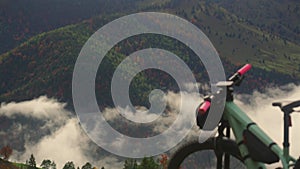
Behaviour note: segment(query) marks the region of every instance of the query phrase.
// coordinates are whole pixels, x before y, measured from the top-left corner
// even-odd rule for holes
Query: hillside
[[[191,4],[180,0],[175,6],[176,7],[171,6],[175,13],[184,16],[194,23],[205,32],[221,55],[221,57],[225,58],[231,62],[236,64],[248,62],[252,63],[253,65],[269,71],[275,71],[294,76],[299,79],[299,75],[298,75],[300,59],[299,55],[300,51],[299,45],[286,39],[283,39],[275,34],[270,33],[246,21],[241,19],[232,13],[221,7],[213,3],[203,3]],[[184,4],[190,4],[188,7]],[[182,12],[175,12],[180,11]]]
[[[227,73],[231,73],[239,65],[246,63],[251,63],[255,68],[248,77],[249,85],[241,90],[248,92],[254,89],[263,89],[268,83],[283,84],[290,82],[298,82],[300,77],[299,71],[300,59],[300,46],[293,42],[267,32],[239,18],[218,5],[204,2],[192,1],[187,2],[183,1],[168,1],[162,4],[152,6],[150,10],[172,13],[186,18],[200,28],[211,40],[215,47],[219,52]],[[94,17],[86,21],[64,27],[48,32],[37,35],[22,44],[18,47],[0,56],[0,83],[0,101],[21,100],[37,97],[45,94],[49,96],[58,98],[71,104],[71,82],[73,67],[79,52],[85,42],[93,32],[108,22],[125,14]],[[106,92],[102,93],[101,92],[110,90],[109,75],[112,75],[114,69],[126,55],[134,51],[149,47],[156,47],[172,51],[183,59],[193,68],[195,72],[202,81],[207,81],[207,75],[203,72],[199,62],[195,62],[192,58],[194,58],[193,53],[183,45],[176,42],[169,43],[169,39],[165,37],[151,37],[143,36],[130,39],[117,45],[108,55],[107,59],[104,63],[104,68],[98,76],[98,82],[102,83],[96,90],[101,91],[97,93],[98,98],[105,105],[111,105],[110,94]],[[159,74],[154,72],[147,72],[139,77],[145,85],[140,88],[136,88],[132,91],[137,103],[141,103],[145,104],[143,100],[148,98],[142,98],[147,92],[156,87],[162,87],[155,83],[160,81]],[[166,77],[164,84],[168,84],[170,79]],[[171,83],[167,88],[174,88]],[[139,42],[143,42],[144,46],[141,47]],[[142,90],[142,87],[147,90]]]
[[[293,0],[288,0],[283,3],[279,0],[253,0],[249,1],[245,0],[223,0],[221,1],[216,1],[219,5],[223,7],[227,10],[236,15],[240,18],[246,20],[250,24],[260,28],[261,29],[275,35],[279,36],[284,39],[300,44],[300,22],[299,18],[300,14],[300,5],[299,1]]]
[[[13,163],[8,161],[2,160],[0,157],[0,168],[3,169],[40,169],[38,168],[33,167],[20,163]]]
[[[5,161],[0,158],[0,168],[3,169],[20,169],[11,163],[7,161]]]
[[[288,83],[300,83],[300,48],[298,27],[299,23],[298,1],[289,0],[281,7],[278,0],[255,0],[251,1],[239,0],[126,0],[45,0],[41,1],[33,0],[19,0],[16,4],[12,1],[5,0],[0,2],[0,101],[1,105],[6,105],[5,103],[44,98],[54,98],[60,104],[67,103],[62,112],[56,109],[52,112],[58,113],[54,118],[36,119],[30,116],[14,114],[12,118],[0,115],[0,134],[6,139],[0,142],[0,147],[10,143],[15,152],[22,153],[30,150],[26,149],[27,143],[32,143],[35,147],[44,138],[56,135],[58,130],[67,140],[68,133],[80,135],[65,142],[53,142],[60,148],[78,141],[74,146],[82,146],[80,138],[83,134],[62,126],[54,126],[54,129],[47,128],[48,124],[60,120],[71,128],[68,124],[75,124],[79,127],[77,119],[69,123],[66,119],[73,113],[72,96],[72,75],[75,62],[82,47],[91,35],[104,25],[115,19],[134,12],[151,11],[170,13],[184,18],[196,25],[208,36],[219,53],[227,76],[238,69],[242,64],[249,63],[254,66],[246,76],[244,83],[237,89],[237,93],[251,93],[255,90],[264,91],[266,87],[284,85]],[[111,96],[111,79],[116,68],[127,55],[139,50],[149,48],[159,48],[172,52],[181,58],[192,70],[198,82],[202,83],[208,83],[209,79],[204,67],[194,52],[182,43],[174,39],[161,35],[147,34],[129,38],[119,43],[110,50],[99,67],[95,84],[95,91],[98,103],[101,109],[114,106]],[[156,70],[146,70],[136,75],[130,85],[130,98],[133,104],[149,107],[149,92],[154,89],[178,91],[178,87],[172,77],[166,73]],[[136,125],[119,118],[108,121],[114,128],[131,137],[150,137],[157,134],[150,126],[135,127]],[[109,158],[110,153],[106,152],[96,145],[92,145],[84,152],[94,159],[111,162]],[[9,169],[28,168],[23,164],[7,162],[0,159],[0,169]],[[200,89],[200,94],[207,94],[206,89]],[[68,152],[76,152],[71,145]],[[130,67],[125,67],[125,71],[130,71]],[[74,154],[81,155],[74,153],[69,156],[75,158]],[[102,162],[99,166],[106,166]],[[65,108],[71,111],[66,113]],[[51,154],[55,154],[51,151],[46,153]],[[284,13],[288,8],[290,12]],[[117,159],[111,163],[117,163]],[[68,116],[63,118],[59,115]],[[29,106],[35,108],[40,106]],[[39,102],[33,105],[42,104]]]
[[[121,12],[132,12],[137,8],[135,0],[95,0],[45,0],[41,1],[31,0],[20,0],[16,1],[2,0],[0,2],[0,54],[8,51],[16,47],[30,38],[41,33],[56,29],[70,24],[74,24],[97,15],[105,15],[115,13],[116,11]]]

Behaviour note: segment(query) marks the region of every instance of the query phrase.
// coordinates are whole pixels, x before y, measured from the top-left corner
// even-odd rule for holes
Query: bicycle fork
[[[230,155],[226,153],[218,151],[214,152],[216,153],[217,161],[217,169],[230,169]],[[222,123],[220,127],[219,128],[218,132],[220,137],[226,136],[224,137],[230,138],[230,129],[229,125],[227,125],[223,123]],[[226,129],[226,133],[225,136],[223,132],[225,128]],[[222,168],[223,166],[223,161],[224,163],[224,168]],[[224,162],[223,159],[223,155],[224,157]]]

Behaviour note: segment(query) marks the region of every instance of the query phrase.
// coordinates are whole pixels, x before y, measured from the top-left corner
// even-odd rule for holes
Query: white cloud
[[[37,163],[40,164],[43,159],[49,159],[54,160],[60,169],[68,161],[73,161],[77,166],[81,166],[88,161],[100,168],[103,166],[106,168],[117,169],[122,168],[124,162],[114,155],[104,157],[100,160],[90,155],[95,152],[95,145],[91,146],[89,139],[78,124],[77,118],[71,116],[72,113],[66,110],[64,103],[60,103],[56,100],[42,96],[36,99],[17,103],[13,102],[9,103],[2,103],[0,109],[0,116],[6,116],[13,119],[15,115],[21,115],[29,118],[33,118],[46,121],[47,123],[41,127],[50,128],[55,124],[60,126],[50,131],[50,135],[42,136],[37,142],[29,142],[27,139],[25,144],[26,152],[15,152],[13,158],[18,161],[23,162],[33,153],[36,157]],[[283,100],[295,100],[300,99],[300,86],[289,85],[281,88],[272,88],[263,93],[255,92],[250,95],[237,95],[235,101],[263,130],[281,146],[282,144],[282,114],[279,109],[271,106],[271,102]],[[199,95],[195,94],[181,93],[181,94],[170,92],[166,94],[166,102],[171,110],[152,123],[154,132],[163,132],[171,125],[177,117],[181,106],[183,113],[181,116],[190,113],[194,114],[195,109],[202,100]],[[300,146],[298,143],[300,139],[300,135],[298,135],[300,128],[300,113],[292,114],[293,122],[293,126],[291,129],[291,154],[298,158]],[[103,112],[106,120],[113,120],[123,118],[115,108],[108,108]],[[189,136],[189,138],[199,134],[197,127],[194,127]],[[116,140],[115,146],[126,146],[122,140]],[[16,123],[16,132],[23,128],[17,123]],[[190,104],[181,105],[181,99],[185,100]],[[250,104],[240,101],[242,100],[249,100]],[[147,114],[140,117],[146,118]],[[185,123],[184,117],[181,123]],[[39,132],[38,128],[35,132]]]
[[[187,92],[175,93],[170,91],[166,95],[166,101],[169,110],[163,113],[164,115],[158,118],[156,117],[156,115],[152,113],[147,113],[147,109],[144,107],[136,107],[139,111],[136,113],[131,112],[127,109],[122,109],[108,108],[103,111],[103,116],[104,116],[106,120],[111,120],[119,119],[123,118],[119,112],[120,109],[128,118],[129,119],[134,119],[137,121],[151,121],[153,118],[157,118],[156,121],[153,122],[154,130],[156,132],[162,132],[166,130],[174,121],[179,115],[184,120],[179,123],[178,122],[178,126],[183,126],[187,119],[188,115],[192,114],[193,116],[195,113],[196,107],[201,103],[202,99],[197,93],[185,93]],[[184,102],[190,104],[183,104]],[[182,112],[179,114],[180,110]]]
[[[273,107],[272,102],[288,100],[291,101],[300,100],[300,87],[293,84],[290,84],[285,86],[279,87],[275,87],[267,89],[265,93],[255,92],[250,95],[238,95],[236,101],[236,102],[246,113],[253,121],[257,123],[260,128],[266,133],[282,148],[283,136],[283,114],[278,107]],[[295,113],[291,115],[293,125],[290,129],[290,152],[293,157],[298,158],[300,154],[300,145],[299,143],[300,137],[299,133],[300,129],[300,113]],[[247,98],[248,101],[250,101],[250,104],[239,101],[244,99],[242,98]],[[274,165],[271,165],[270,168],[274,168]],[[276,163],[275,166],[279,166]]]
[[[156,115],[156,113],[149,112],[149,110],[144,107],[142,107],[138,106],[137,108],[136,106],[136,112],[131,111],[127,106],[125,109],[118,107],[118,111],[119,110],[121,115],[131,121],[138,123],[148,123],[156,120],[159,116],[159,111]]]
[[[39,98],[27,101],[20,102],[18,103],[14,102],[6,103],[1,103],[0,111],[0,115],[4,115],[8,117],[11,117],[18,114],[22,114],[23,116],[36,118],[40,119],[47,118],[54,118],[55,116],[66,117],[67,114],[68,116],[68,113],[64,108],[66,104],[64,103],[59,103],[56,99],[52,99],[48,98],[45,96],[40,96]]]
[[[186,83],[183,85],[184,89],[185,90],[189,92],[198,91],[198,89],[205,91],[209,91],[210,89],[210,88],[209,84],[205,83],[195,83],[197,84],[190,83]]]
[[[179,93],[169,92],[166,96],[167,100],[167,104],[169,107],[170,111],[167,112],[167,116],[165,116],[161,118],[155,123],[154,127],[154,131],[158,132],[162,132],[166,130],[174,121],[174,120],[180,116],[183,120],[178,123],[178,126],[184,126],[185,123],[189,123],[186,121],[189,120],[189,115],[195,115],[195,111],[197,106],[201,103],[202,100],[197,93],[189,93],[183,92]],[[183,102],[182,101],[184,100],[184,103],[190,103],[188,104],[182,104]]]
[[[27,139],[31,136],[26,133],[24,134],[25,144],[24,142],[25,152],[20,152],[14,151],[12,158],[13,161],[25,162],[33,153],[36,158],[36,161],[38,165],[45,159],[54,160],[58,168],[62,168],[65,163],[72,160],[77,166],[82,166],[88,161],[93,162],[87,154],[86,154],[89,149],[89,140],[78,124],[78,119],[71,115],[72,113],[65,109],[65,103],[61,103],[54,99],[47,98],[46,96],[41,96],[41,97],[31,100],[21,102],[1,103],[0,112],[0,116],[5,116],[12,120],[13,120],[13,126],[14,130],[9,132],[15,133],[26,132],[29,130],[35,130],[35,132],[31,131],[29,133],[34,133],[40,137],[38,140]],[[14,121],[16,115],[43,121],[44,125],[39,128],[31,128],[26,124],[22,124],[15,120]],[[50,130],[49,136],[42,133],[46,130]]]
[[[26,151],[18,157],[16,157],[22,161],[26,161],[29,157],[32,152],[36,158],[36,162],[42,162],[43,159],[50,159],[54,160],[59,168],[62,168],[65,163],[69,161],[73,161],[76,165],[81,166],[85,164],[85,162],[89,161],[85,154],[85,149],[87,149],[89,141],[88,139],[79,127],[77,119],[73,118],[66,122],[66,124],[56,131],[50,135],[43,137],[39,142],[35,143],[26,142],[25,147]]]
[[[272,138],[278,143],[278,145],[282,146],[283,138],[283,114],[278,107],[273,107],[272,102],[288,100],[291,101],[300,100],[300,86],[296,86],[292,84],[286,86],[268,89],[265,93],[255,92],[250,96],[250,100],[250,104],[246,103],[236,100],[237,104],[246,112],[248,116],[252,119]],[[298,143],[300,139],[300,135],[298,134],[300,129],[300,113],[293,113],[291,116],[293,125],[290,129],[291,153],[292,154],[297,157],[300,153],[300,145],[296,143]],[[245,95],[243,96],[239,95],[237,98],[245,97],[249,97]]]

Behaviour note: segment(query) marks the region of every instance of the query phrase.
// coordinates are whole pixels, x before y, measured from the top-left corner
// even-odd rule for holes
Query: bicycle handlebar
[[[210,107],[211,103],[210,101],[204,101],[201,105],[198,110],[198,113],[203,114],[205,114]]]
[[[300,107],[300,100],[296,100],[298,101],[290,101],[276,102],[272,103],[272,106],[276,106],[280,107],[281,110],[285,112],[291,113],[292,112],[300,112],[296,110],[293,108]]]
[[[252,66],[250,65],[252,64],[247,64],[245,65],[236,72],[238,73],[242,76],[243,75],[250,70]]]
[[[230,86],[235,85],[237,85],[238,86],[241,82],[243,78],[243,75],[251,69],[251,64],[246,64],[235,73],[228,79],[233,83],[230,83]],[[209,109],[211,105],[211,101],[212,95],[211,96],[207,96],[197,110],[197,116],[201,116],[206,114]]]
[[[252,66],[250,65],[252,64],[247,64],[245,65],[241,68],[228,79],[228,80],[233,82],[234,85],[239,86],[244,77],[243,75],[250,70]]]

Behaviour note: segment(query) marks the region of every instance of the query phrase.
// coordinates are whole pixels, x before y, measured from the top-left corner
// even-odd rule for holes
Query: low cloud
[[[275,141],[282,148],[283,138],[283,114],[278,107],[273,107],[271,102],[282,101],[293,101],[300,100],[300,87],[293,84],[283,86],[279,87],[274,87],[268,88],[265,92],[261,93],[257,91],[250,95],[238,95],[236,98],[236,102],[246,113],[265,133],[269,135],[271,139]],[[298,158],[300,153],[300,144],[299,146],[300,135],[298,134],[300,129],[300,113],[295,113],[291,114],[293,126],[289,128],[290,130],[290,152],[293,157]],[[267,168],[273,168],[280,167],[282,163],[277,163],[267,166]]]
[[[41,163],[43,159],[50,159],[56,162],[58,168],[62,168],[65,163],[72,160],[76,166],[82,166],[88,161],[99,168],[103,166],[106,168],[115,169],[123,168],[123,160],[119,157],[115,156],[101,150],[89,139],[80,126],[77,119],[73,114],[64,108],[66,104],[58,102],[57,100],[42,96],[38,98],[28,101],[20,102],[2,103],[0,109],[0,117],[3,116],[9,119],[14,120],[16,116],[23,116],[27,118],[31,118],[45,122],[40,128],[32,129],[16,121],[13,122],[15,132],[20,132],[29,130],[33,130],[37,133],[44,131],[43,129],[47,128],[51,131],[46,135],[41,134],[40,138],[34,141],[24,137],[24,145],[25,151],[14,152],[12,159],[21,162],[25,162],[30,156],[30,154],[34,154],[36,158],[37,164]],[[270,88],[265,93],[255,92],[250,95],[242,94],[236,96],[235,102],[276,142],[281,146],[283,137],[282,134],[282,118],[282,114],[278,108],[272,107],[271,103],[275,101],[286,100],[300,100],[300,87],[292,84],[287,86]],[[182,125],[184,126],[186,114],[194,114],[196,108],[202,99],[198,94],[184,93],[178,93],[168,92],[166,96],[168,111],[151,124],[153,132],[160,133],[166,130],[174,121],[179,116],[183,116]],[[293,127],[291,129],[291,154],[298,158],[300,152],[300,148],[298,143],[300,136],[297,134],[300,128],[300,112],[292,114]],[[107,121],[111,121],[123,118],[115,108],[107,108],[103,113]],[[195,126],[186,139],[193,138],[200,132]],[[127,146],[119,140],[114,143],[120,146]],[[182,98],[190,104],[181,105]],[[8,134],[1,130],[0,130],[0,134]],[[178,115],[181,107],[182,114]],[[99,152],[103,155],[99,157]],[[148,115],[146,113],[143,117]]]
[[[84,154],[88,147],[89,140],[81,130],[78,124],[77,119],[73,118],[66,122],[66,124],[56,131],[50,135],[43,137],[39,142],[35,143],[26,142],[25,145],[26,151],[17,158],[23,161],[29,158],[32,152],[35,156],[37,161],[40,162],[44,159],[52,159],[56,162],[59,167],[62,167],[65,163],[69,161],[74,161],[75,165],[82,166],[85,162],[89,161],[88,157]]]
[[[70,113],[64,109],[66,105],[65,103],[61,103],[54,99],[47,98],[46,96],[42,96],[40,97],[32,100],[20,102],[18,103],[14,102],[6,103],[1,103],[0,112],[0,116],[3,116],[12,117],[16,115],[21,115],[26,117],[30,117],[40,119],[53,119],[58,116],[58,117],[63,118],[64,121],[69,114],[70,116]]]
[[[196,108],[201,102],[203,99],[196,93],[190,93],[182,92],[180,93],[168,92],[167,97],[167,104],[169,107],[169,111],[167,112],[167,116],[161,118],[154,126],[154,131],[156,131],[160,133],[164,131],[180,116],[183,120],[178,123],[178,126],[185,126],[183,125],[190,122],[186,121],[190,119],[188,118],[190,115],[195,116],[195,112]],[[189,103],[187,104],[182,104],[184,99],[184,103]]]
[[[245,111],[247,115],[257,123],[271,138],[275,140],[278,145],[282,147],[283,137],[283,114],[278,107],[273,107],[271,102],[282,101],[293,101],[300,100],[300,87],[293,84],[288,85],[279,87],[275,87],[267,89],[264,93],[257,92],[257,91],[250,95],[238,95],[236,101],[237,104]],[[298,143],[300,139],[300,135],[298,134],[300,129],[300,113],[296,113],[291,114],[293,126],[290,129],[290,140],[291,144],[290,151],[293,156],[298,157],[300,153],[300,146]],[[243,102],[240,100],[248,100]]]
[[[25,151],[21,151],[15,150],[12,157],[14,161],[24,162],[29,159],[30,155],[34,154],[38,165],[45,159],[49,159],[54,160],[58,167],[58,168],[62,168],[65,163],[69,161],[73,161],[80,166],[87,162],[88,158],[85,154],[85,150],[88,149],[87,143],[89,143],[88,138],[81,129],[76,118],[71,115],[73,114],[65,109],[66,104],[58,102],[56,99],[48,98],[45,96],[41,96],[41,97],[31,100],[20,102],[2,103],[0,109],[0,116],[6,117],[13,122],[14,130],[10,130],[8,135],[14,135],[18,133],[19,137],[24,136],[23,142]],[[33,120],[36,122],[41,122],[42,126],[31,126],[25,122],[20,122],[14,119],[20,116],[27,120]],[[29,139],[34,136],[37,139]],[[47,131],[47,134],[43,133]]]

